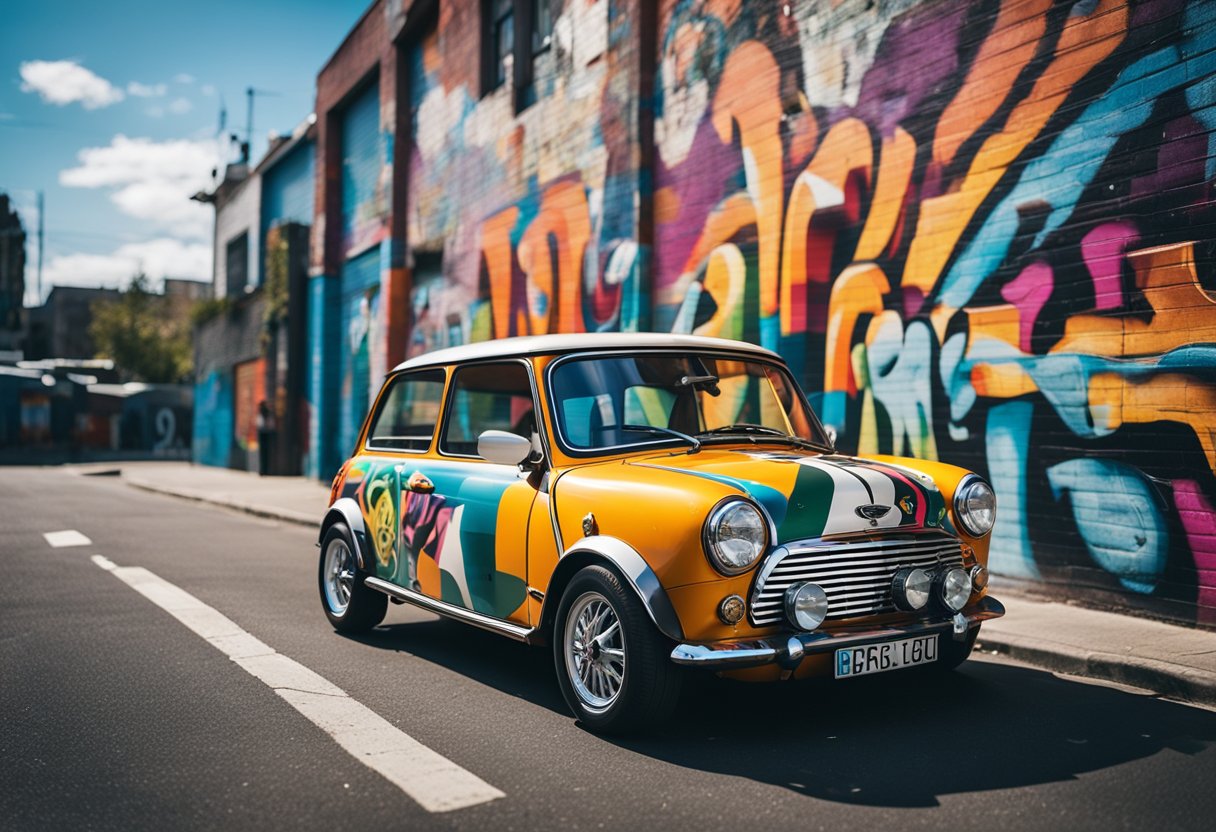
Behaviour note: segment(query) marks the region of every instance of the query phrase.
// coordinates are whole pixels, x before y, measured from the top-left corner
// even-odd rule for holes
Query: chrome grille
[[[783,601],[785,590],[795,582],[810,581],[825,589],[829,602],[827,620],[895,611],[890,589],[892,577],[899,568],[916,566],[930,568],[940,565],[962,566],[962,545],[957,538],[939,534],[904,535],[835,541],[817,540],[786,544],[787,555],[776,554],[762,566],[752,593],[748,616],[755,626],[780,624],[784,620]]]

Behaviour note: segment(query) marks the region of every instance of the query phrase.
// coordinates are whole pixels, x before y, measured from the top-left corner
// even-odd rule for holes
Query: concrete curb
[[[239,499],[176,487],[170,487],[129,476],[124,473],[121,477],[125,483],[140,490],[223,507],[266,519],[272,519],[315,528],[319,527],[320,517],[279,507],[255,505]]]
[[[1082,652],[1065,645],[990,631],[983,629],[976,649],[993,651],[1017,660],[1056,672],[1108,681],[1146,689],[1165,697],[1216,709],[1216,674],[1199,669],[1135,656],[1093,651]]]

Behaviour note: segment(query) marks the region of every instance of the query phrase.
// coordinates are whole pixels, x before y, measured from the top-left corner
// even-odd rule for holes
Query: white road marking
[[[92,542],[88,537],[76,530],[62,530],[64,531],[47,532],[43,535],[49,545],[54,548],[81,546],[90,546]]]
[[[310,669],[276,651],[197,598],[142,567],[120,567],[100,555],[91,559],[101,568],[107,570],[174,617],[267,686],[327,734],[353,757],[390,781],[429,812],[442,812],[468,807],[505,797],[504,793],[409,736]]]

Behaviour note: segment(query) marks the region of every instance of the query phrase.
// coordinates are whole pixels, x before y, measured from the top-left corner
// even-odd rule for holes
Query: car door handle
[[[409,477],[406,484],[406,489],[412,492],[424,494],[429,494],[434,492],[434,485],[432,481],[420,471],[415,471]]]

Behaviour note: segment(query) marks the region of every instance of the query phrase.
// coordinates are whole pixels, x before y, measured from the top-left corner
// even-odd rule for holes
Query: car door
[[[430,453],[434,444],[446,381],[446,370],[437,368],[400,374],[391,379],[380,396],[362,449],[347,471],[347,487],[360,506],[374,560],[373,571],[377,577],[405,586],[411,586],[409,567],[404,559],[400,537],[402,503],[401,480],[403,472],[416,470]]]
[[[457,366],[449,383],[436,455],[403,465],[398,473],[401,513],[398,549],[405,571],[398,570],[399,583],[445,603],[526,626],[530,624],[526,592],[527,522],[537,491],[518,466],[491,463],[477,455],[477,438],[484,430],[506,430],[532,439],[535,435],[533,380],[528,364],[520,359]]]

